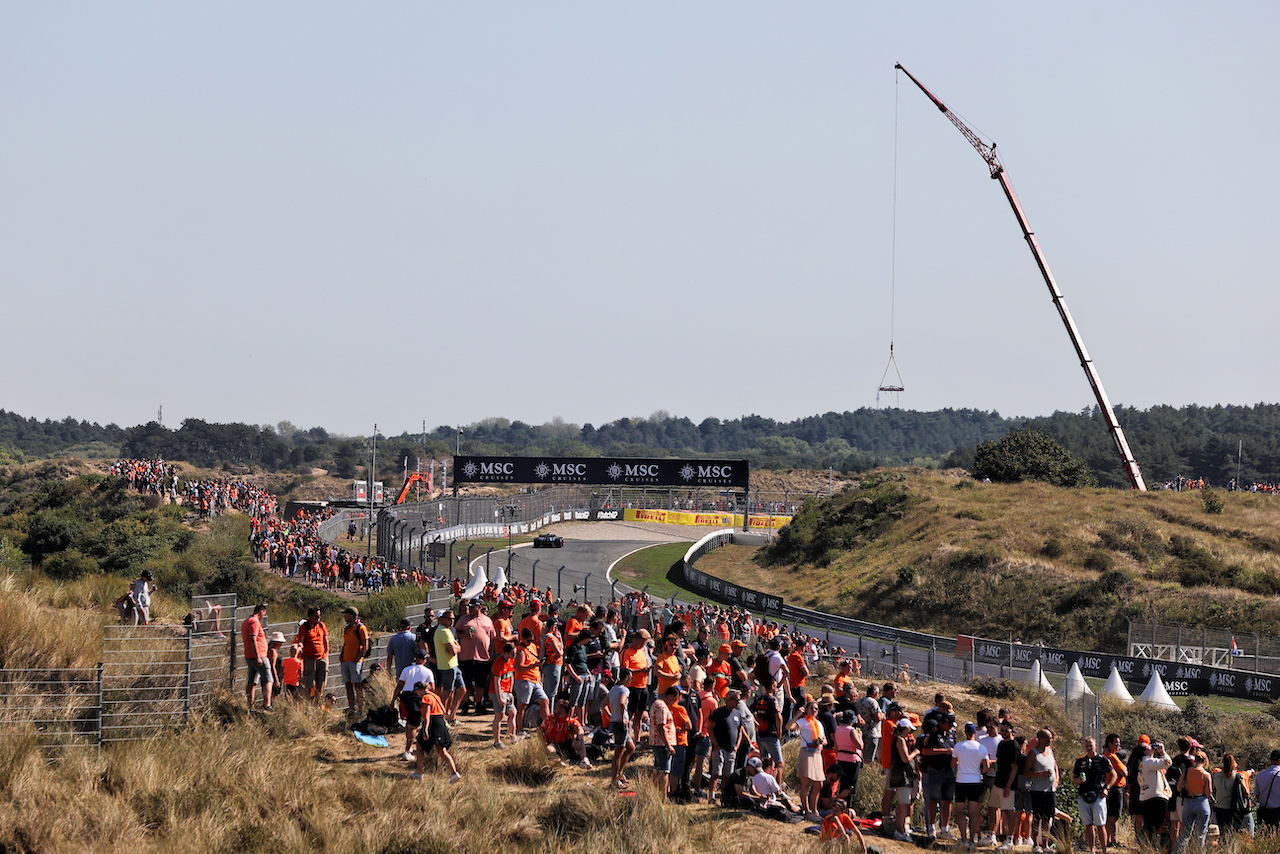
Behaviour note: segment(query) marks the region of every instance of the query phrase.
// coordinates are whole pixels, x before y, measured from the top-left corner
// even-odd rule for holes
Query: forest
[[[852,474],[883,466],[970,467],[976,447],[1022,427],[1043,430],[1086,464],[1102,486],[1126,487],[1127,481],[1101,414],[1095,406],[1078,413],[1057,412],[1050,416],[1005,418],[993,411],[945,409],[931,412],[868,408],[810,416],[787,422],[752,414],[732,419],[707,418],[699,422],[660,411],[647,417],[623,418],[600,425],[569,423],[557,418],[541,426],[497,417],[462,426],[461,450],[472,455],[675,456],[747,458],[757,468],[829,468]],[[369,438],[332,435],[321,426],[303,430],[286,421],[274,425],[222,424],[187,418],[177,429],[153,423],[126,428],[71,419],[41,421],[0,410],[0,463],[69,455],[88,457],[160,457],[208,467],[255,467],[270,471],[300,471],[321,467],[340,477],[362,476],[371,456]],[[1280,481],[1280,404],[1121,408],[1116,412],[1151,489],[1182,475],[1222,486],[1237,476],[1242,484]],[[402,469],[453,454],[459,428],[449,424],[429,432],[377,437],[378,477],[394,483]]]

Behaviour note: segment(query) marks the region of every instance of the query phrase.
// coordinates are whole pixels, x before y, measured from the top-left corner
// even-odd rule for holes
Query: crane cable
[[[899,89],[900,75],[895,70],[895,102],[893,180],[892,224],[891,231],[891,304],[889,361],[882,377],[878,391],[898,393],[904,391],[903,382],[894,357],[894,346],[896,303],[896,236],[897,212],[898,142],[899,106]],[[891,368],[897,379],[896,386],[885,383]]]

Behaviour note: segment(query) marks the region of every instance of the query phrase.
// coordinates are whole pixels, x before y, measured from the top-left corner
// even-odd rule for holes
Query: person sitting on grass
[[[867,854],[867,849],[865,841],[855,820],[850,814],[846,801],[839,799],[835,803],[833,812],[823,820],[820,836],[820,840],[827,849],[838,845],[841,851],[850,852],[850,839],[855,837],[863,854]]]
[[[420,681],[413,690],[420,701],[422,722],[417,739],[416,770],[410,773],[410,779],[421,780],[427,754],[435,747],[452,772],[449,782],[455,784],[461,777],[455,761],[447,748],[452,745],[452,737],[447,726],[444,706],[433,685]]]
[[[587,757],[583,727],[580,721],[571,715],[570,699],[561,697],[557,702],[554,715],[544,721],[541,726],[548,755],[561,757],[565,764],[570,764],[576,761],[579,766],[588,769],[592,767]]]

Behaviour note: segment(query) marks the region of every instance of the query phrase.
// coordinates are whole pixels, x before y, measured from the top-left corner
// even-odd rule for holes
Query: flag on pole
[[[1231,655],[1236,656],[1241,655],[1241,651],[1237,645],[1234,636],[1232,636],[1231,641]]]

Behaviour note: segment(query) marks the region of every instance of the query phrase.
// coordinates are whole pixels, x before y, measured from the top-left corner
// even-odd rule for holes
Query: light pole
[[[376,475],[376,448],[377,426],[375,422],[370,446],[371,450],[371,462],[367,479],[367,510],[369,523],[368,532],[367,559],[371,557],[372,553],[374,494],[374,479]]]
[[[508,543],[507,565],[509,570],[511,562],[512,540],[512,527],[511,522],[519,512],[520,506],[516,504],[507,504],[500,507],[501,516],[506,523]]]
[[[457,459],[460,454],[460,444],[463,433],[463,429],[460,425],[457,429],[455,447],[453,496],[455,500],[455,525],[460,525],[462,520],[460,518],[461,510],[457,474]]]

